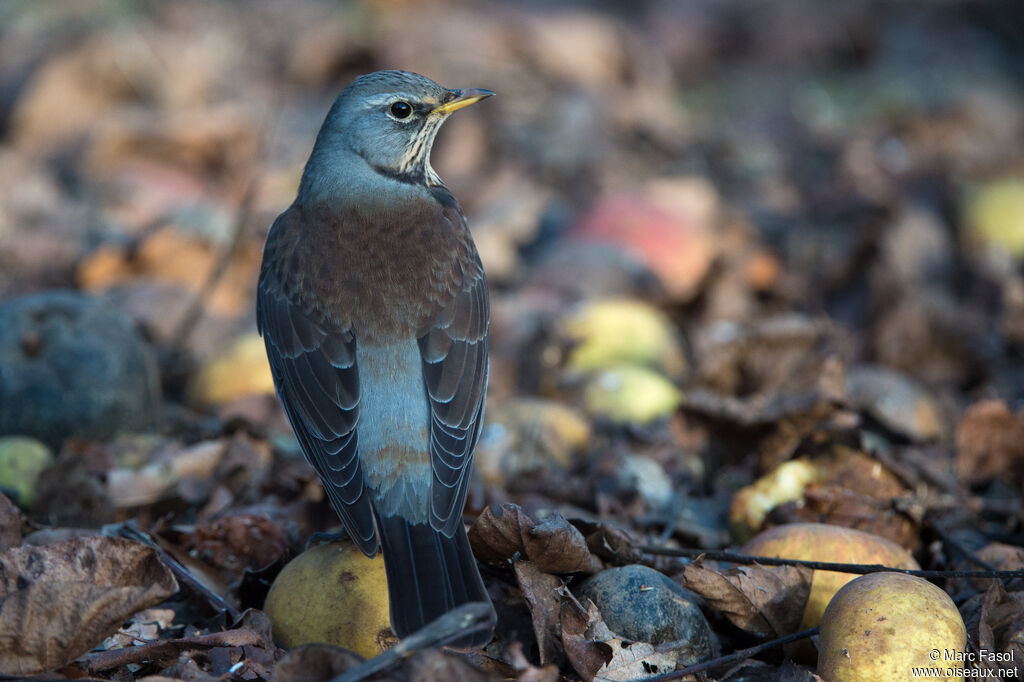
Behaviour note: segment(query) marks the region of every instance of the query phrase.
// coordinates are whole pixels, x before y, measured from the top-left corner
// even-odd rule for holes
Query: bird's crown
[[[321,129],[303,180],[303,185],[336,187],[345,179],[333,176],[339,172],[337,164],[354,162],[353,156],[361,160],[380,176],[417,185],[440,185],[441,181],[429,164],[430,153],[438,128],[452,112],[492,95],[493,91],[477,89],[447,89],[425,76],[406,71],[388,70],[363,75],[351,83],[336,99]],[[333,181],[325,184],[311,173],[325,175]],[[344,168],[354,178],[358,169]]]

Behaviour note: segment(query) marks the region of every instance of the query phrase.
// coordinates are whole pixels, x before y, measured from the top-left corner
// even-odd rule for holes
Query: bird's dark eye
[[[390,110],[391,115],[398,119],[405,119],[411,116],[413,110],[410,104],[404,101],[396,101],[391,105]]]

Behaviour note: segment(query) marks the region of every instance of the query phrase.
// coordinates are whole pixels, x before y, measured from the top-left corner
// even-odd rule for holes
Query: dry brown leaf
[[[532,526],[533,522],[518,505],[504,504],[500,507],[490,506],[484,509],[477,520],[467,531],[473,551],[478,560],[497,564],[507,562],[524,551],[520,530],[524,522]]]
[[[977,632],[969,632],[979,649],[990,653],[1001,652],[1009,654],[1012,658],[1008,661],[996,661],[979,656],[978,661],[979,668],[990,670],[1016,668],[1018,677],[1024,667],[1024,645],[1021,640],[1024,635],[1024,593],[1018,592],[1008,593],[999,582],[994,580],[982,599],[977,618]]]
[[[596,606],[588,600],[588,607],[584,607],[565,590],[563,597],[560,618],[562,643],[568,658],[576,672],[587,682],[593,680],[598,671],[613,659],[613,653],[610,646],[602,641],[595,640],[590,634],[595,626],[603,626],[604,631],[608,630],[601,619],[600,614]]]
[[[189,233],[183,228],[170,225],[151,232],[131,248],[124,246],[105,246],[83,259],[76,274],[79,287],[88,292],[105,292],[118,285],[137,286],[142,280],[178,285],[195,295],[217,265],[219,256],[218,247],[209,241]],[[224,275],[204,302],[211,314],[229,317],[237,315],[249,305],[247,287],[257,267],[258,249],[245,245],[237,257],[232,259]]]
[[[60,53],[48,60],[34,76],[24,94],[19,98],[12,118],[13,128],[11,140],[28,149],[48,149],[87,133],[96,123],[111,114],[130,92],[129,85],[118,67],[118,56],[123,54],[123,44],[99,36]]]
[[[529,608],[540,655],[541,666],[553,663],[561,664],[565,659],[565,654],[560,641],[560,614],[561,606],[558,591],[562,586],[562,581],[557,577],[539,570],[535,563],[528,561],[517,561],[514,565],[515,574],[524,598]]]
[[[460,658],[474,668],[497,678],[507,680],[515,678],[518,670],[524,669],[503,660],[499,660],[488,655],[483,650],[475,649],[446,649],[447,653]],[[503,658],[509,658],[513,663],[517,660],[510,650],[517,645],[521,646],[521,642],[511,642],[507,651],[503,653]],[[543,669],[535,668],[535,670],[549,670],[554,669],[555,680],[559,679],[556,666],[549,666]],[[544,682],[542,678],[535,682]],[[522,674],[517,679],[523,680]]]
[[[559,673],[559,666],[553,664],[540,667],[535,666],[528,660],[523,652],[523,645],[521,641],[513,641],[509,645],[506,653],[512,667],[515,671],[518,682],[557,682],[562,679]]]
[[[108,670],[127,665],[148,662],[161,662],[165,665],[187,658],[187,654],[194,651],[213,652],[218,649],[244,649],[246,661],[250,669],[269,668],[277,651],[272,639],[270,621],[263,612],[251,609],[244,613],[238,625],[233,629],[185,638],[155,641],[139,646],[96,652],[80,657],[77,662],[85,671],[96,672]]]
[[[236,169],[252,158],[259,143],[259,131],[249,110],[232,104],[158,112],[141,117],[133,112],[113,115],[96,127],[92,143],[86,156],[90,171],[101,176],[117,169],[118,165],[130,160],[142,159],[184,168],[196,174]]]
[[[583,535],[560,515],[555,514],[530,527],[523,529],[523,537],[525,554],[546,572],[559,574],[580,572],[587,573],[595,573],[602,569],[601,561],[591,554]]]
[[[235,512],[213,520],[203,521],[197,525],[193,536],[194,550],[198,558],[216,566],[233,571],[238,571],[248,568],[256,569],[268,565],[284,553],[288,545],[284,529],[265,515]]]
[[[870,415],[887,428],[913,440],[925,442],[937,440],[943,436],[946,422],[936,401],[926,389],[909,376],[883,366],[862,364],[849,367],[846,378],[846,388],[850,405]],[[891,366],[899,366],[897,362]]]
[[[779,637],[794,632],[799,626],[810,591],[813,570],[798,566],[782,566],[770,568],[758,566],[743,566],[724,572],[704,568],[701,561],[685,566],[683,577],[687,588],[700,595],[739,628],[766,637]]]
[[[586,599],[587,609],[584,614],[583,606],[569,595],[565,595],[562,601],[561,623],[563,645],[574,668],[584,680],[609,681],[634,680],[645,676],[675,669],[676,659],[672,652],[658,652],[651,643],[625,641],[614,635],[603,620],[597,607],[592,601]]]
[[[1024,548],[1017,546],[995,542],[987,545],[977,552],[977,558],[1000,570],[1005,571],[1024,569]]]
[[[279,682],[324,682],[330,680],[362,662],[362,657],[345,649],[326,644],[314,643],[299,646],[289,651],[287,655],[278,662],[274,669],[274,678]]]
[[[450,682],[454,680],[470,682],[482,682],[501,679],[501,677],[490,674],[471,665],[461,658],[453,655],[449,655],[437,649],[430,649],[418,653],[407,663],[407,669],[413,672],[410,676],[411,682]]]
[[[531,54],[542,70],[553,75],[557,79],[605,90],[620,84],[622,74],[627,71],[628,57],[621,27],[606,16],[597,13],[568,11],[560,14],[545,13],[542,19],[535,17],[527,24],[525,33]]]
[[[126,625],[118,629],[116,633],[104,641],[97,649],[104,650],[110,650],[142,645],[159,639],[160,632],[169,628],[173,623],[175,612],[171,609],[151,608],[136,613]]]
[[[22,533],[22,516],[16,505],[14,505],[12,501],[0,492],[0,552],[7,551],[9,548],[16,547],[21,543]]]
[[[536,524],[518,505],[507,503],[498,508],[492,506],[485,509],[469,531],[470,542],[478,559],[492,563],[500,563],[513,559],[518,555],[535,563],[542,572],[561,574],[581,572],[594,573],[602,569],[600,560],[590,553],[582,533],[566,521],[562,516],[555,514]]]
[[[734,496],[730,516],[731,527],[735,536],[744,542],[763,529],[767,517],[775,525],[796,522],[816,522],[851,527],[885,537],[911,550],[916,549],[919,542],[917,522],[896,510],[893,499],[910,493],[909,489],[895,474],[876,459],[844,445],[835,444],[828,454],[802,457],[782,463]]]
[[[883,537],[911,551],[916,550],[920,544],[919,527],[909,516],[894,509],[891,498],[885,499],[851,490],[841,484],[823,484],[811,483],[807,487],[800,502],[789,502],[774,509],[770,515],[771,521],[777,525],[799,522],[823,523],[852,528]]]
[[[594,677],[595,682],[623,682],[641,679],[646,676],[669,672],[675,669],[676,663],[674,655],[657,651],[653,645],[645,642],[628,643],[614,637],[606,643],[612,648],[612,659],[602,667]]]
[[[956,467],[959,477],[967,485],[986,481],[995,477],[1006,476],[1008,472],[1024,472],[1024,410],[1013,414],[1003,401],[982,401],[968,407],[957,428],[956,441]]]
[[[106,475],[109,498],[116,506],[121,508],[151,504],[180,492],[176,486],[187,479],[207,480],[211,478],[225,453],[227,446],[227,440],[208,440],[186,447],[174,442],[169,442],[145,455],[150,460],[139,468],[119,467],[111,469]]]
[[[584,535],[588,547],[593,554],[615,565],[625,565],[638,562],[641,554],[635,549],[633,540],[626,531],[605,522],[593,522],[574,518],[569,521]]]
[[[162,564],[154,551],[142,545],[119,538],[91,537],[70,540],[43,547],[25,547],[8,550],[0,558],[0,674],[23,675],[53,669],[69,662],[101,642],[135,612],[158,603],[177,591],[177,584],[171,572]]]
[[[995,542],[987,545],[973,554],[976,558],[994,570],[1009,571],[1024,569],[1024,548],[1002,543]],[[985,592],[995,580],[983,578],[952,578],[947,583],[947,590],[951,595],[962,597],[973,596],[980,592]],[[956,561],[952,567],[961,570],[972,570],[978,568],[973,560],[965,557]],[[1003,583],[1004,588],[1010,591],[1018,591],[1022,583],[1021,579]]]

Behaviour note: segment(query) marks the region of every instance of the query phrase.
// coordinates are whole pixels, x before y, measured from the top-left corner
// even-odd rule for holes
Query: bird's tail
[[[468,602],[490,602],[482,581],[463,526],[457,525],[454,536],[450,538],[426,524],[412,524],[399,517],[386,517],[382,515],[378,519],[388,584],[391,625],[396,635],[404,638],[453,608]],[[450,644],[455,646],[474,647],[484,646],[490,641],[493,625]]]

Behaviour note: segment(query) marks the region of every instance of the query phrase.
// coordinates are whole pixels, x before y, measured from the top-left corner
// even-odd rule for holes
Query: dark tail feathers
[[[397,636],[404,638],[455,607],[468,602],[490,602],[481,578],[464,529],[460,523],[451,539],[426,524],[410,524],[401,518],[380,516],[378,520],[387,576],[392,628]],[[453,646],[482,647],[490,641],[493,627],[452,643]]]

